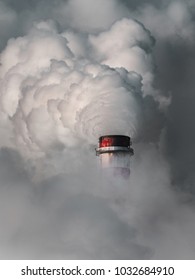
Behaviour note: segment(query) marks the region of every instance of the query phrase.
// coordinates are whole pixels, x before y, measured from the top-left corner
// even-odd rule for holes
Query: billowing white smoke
[[[9,40],[7,46],[1,55],[0,78],[0,104],[4,119],[12,125],[15,143],[24,153],[39,154],[44,154],[48,149],[60,145],[70,147],[76,145],[81,137],[91,143],[95,144],[99,136],[105,134],[125,134],[135,138],[140,125],[140,103],[142,92],[142,78],[144,87],[148,85],[148,77],[152,75],[151,49],[153,44],[153,40],[148,31],[140,24],[130,19],[124,19],[117,22],[107,31],[95,36],[87,36],[85,42],[76,34],[69,31],[62,33],[58,32],[53,22],[42,22],[35,25],[28,35],[14,39]]]
[[[0,258],[44,258],[129,259],[134,258],[184,259],[195,258],[194,239],[195,229],[194,214],[194,167],[195,163],[194,140],[194,68],[195,49],[194,42],[194,0],[131,1],[121,0],[35,0],[31,1],[19,0],[1,0],[0,5],[0,42],[1,54],[0,79]],[[132,160],[130,181],[119,183],[116,179],[112,182],[99,177],[93,146],[100,135],[108,133],[126,134],[140,141],[134,141],[135,154]],[[145,27],[135,20],[130,19],[130,15],[143,23]],[[154,40],[146,28],[150,30],[156,41],[154,48]],[[153,64],[153,55],[155,55],[156,69]],[[167,110],[161,112],[159,105]]]

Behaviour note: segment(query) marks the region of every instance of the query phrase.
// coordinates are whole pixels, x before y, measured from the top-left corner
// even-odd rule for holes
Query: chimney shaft
[[[113,176],[118,176],[123,178],[128,179],[130,175],[130,158],[133,154],[133,149],[129,146],[131,146],[131,141],[130,137],[122,135],[104,135],[106,136],[101,136],[99,139],[99,144],[97,149],[96,150],[96,155],[99,156],[100,162],[101,167],[106,171]]]

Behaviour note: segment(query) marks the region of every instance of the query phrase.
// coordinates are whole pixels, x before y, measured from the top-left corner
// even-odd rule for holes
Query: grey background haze
[[[195,259],[195,211],[194,207],[195,161],[195,109],[194,79],[195,65],[195,5],[193,0],[179,1],[162,1],[72,0],[40,1],[9,0],[0,2],[0,47],[1,51],[0,88],[0,108],[1,112],[0,137],[0,259],[186,259]],[[94,151],[97,136],[101,133],[110,133],[108,127],[113,127],[113,134],[116,127],[106,119],[112,118],[113,108],[116,112],[119,126],[124,128],[124,133],[135,130],[136,134],[133,140],[135,155],[132,159],[130,180],[126,182],[109,180],[100,176]],[[63,92],[67,92],[64,103],[58,103],[58,98],[63,102]],[[103,121],[96,112],[100,112],[102,107]]]

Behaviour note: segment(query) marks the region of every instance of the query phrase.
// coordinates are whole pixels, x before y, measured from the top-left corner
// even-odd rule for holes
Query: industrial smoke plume
[[[29,152],[46,152],[52,146],[57,144],[72,146],[78,137],[83,138],[91,143],[95,144],[99,136],[106,133],[122,133],[136,136],[139,125],[140,100],[142,93],[142,85],[148,84],[148,76],[151,76],[151,49],[153,41],[148,31],[135,21],[127,19],[122,19],[113,24],[109,30],[96,35],[89,35],[84,42],[79,42],[79,35],[67,31],[59,34],[53,22],[41,22],[35,25],[26,36],[10,40],[1,55],[1,109],[4,120],[9,122],[13,129],[15,144]],[[92,50],[87,54],[87,48]],[[122,38],[117,37],[118,32]],[[120,43],[115,42],[116,38]]]
[[[194,6],[193,1],[149,1],[86,0],[56,1],[16,1],[0,1],[0,36],[1,40],[0,71],[0,211],[0,258],[61,258],[92,259],[195,258],[194,238],[194,165],[195,161],[194,146],[194,83],[193,75],[194,65]],[[135,155],[133,159],[130,180],[124,181],[101,177],[98,171],[94,150],[100,135],[129,135],[134,142]]]

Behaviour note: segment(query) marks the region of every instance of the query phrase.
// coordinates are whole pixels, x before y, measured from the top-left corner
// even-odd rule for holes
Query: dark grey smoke
[[[156,1],[76,0],[40,1],[8,0],[0,2],[0,23],[1,72],[0,106],[1,110],[0,137],[0,258],[21,259],[27,258],[64,259],[194,259],[195,213],[194,205],[195,181],[195,123],[195,96],[194,92],[195,84],[194,74],[195,70],[195,5],[193,0]],[[129,182],[114,181],[100,177],[96,164],[93,135],[102,130],[102,121],[96,113],[103,104],[112,104],[108,116],[114,107],[121,112],[124,107],[123,116],[119,122],[125,130],[127,125],[124,121],[135,115],[133,109],[139,117],[138,125],[134,120],[129,121],[129,131],[134,126],[138,132],[134,140],[135,155],[132,160],[131,178]],[[37,57],[39,50],[35,54],[36,64],[32,54],[32,65],[22,59],[31,52],[40,38],[52,38],[53,49],[59,50],[55,58],[52,51],[43,63]],[[60,78],[71,72],[70,68],[75,71],[69,95],[71,102],[71,107],[54,104],[68,80]],[[110,92],[115,86],[122,96],[118,104],[116,95],[109,103],[111,97]],[[127,94],[128,90],[136,99],[139,105],[133,106]],[[92,87],[97,98],[87,103],[85,97],[89,98]],[[49,108],[52,118],[42,117],[45,107]],[[77,81],[81,81],[82,95],[78,94]],[[55,107],[61,112],[69,112],[61,117],[56,114]],[[39,110],[29,113],[32,108],[37,108],[40,104],[44,106]],[[122,30],[119,35],[119,46],[115,41],[118,30]],[[68,61],[62,63],[63,49],[62,45]],[[114,41],[117,48],[110,49],[109,44]],[[125,109],[129,101],[131,109],[129,114]],[[107,96],[102,90],[102,84],[108,90]],[[123,36],[124,26],[128,26],[126,36]],[[74,112],[75,116],[74,123],[71,118]],[[19,48],[25,42],[25,49]],[[86,88],[91,89],[85,96]],[[61,120],[65,127],[60,127]],[[23,40],[18,36],[26,36]],[[32,93],[33,99],[28,100]],[[58,78],[62,85],[60,89]],[[104,132],[108,129],[105,124]],[[18,63],[16,67],[15,57]]]
[[[195,17],[195,5],[193,1],[171,1],[158,1],[159,5],[161,4],[158,9],[154,8],[150,8],[154,15],[154,23],[147,16],[147,7],[141,8],[138,12],[143,23],[147,25],[156,39],[156,46],[154,50],[154,54],[157,67],[155,80],[155,85],[162,90],[163,94],[171,94],[172,101],[167,111],[166,118],[166,122],[164,126],[166,129],[164,147],[166,155],[172,170],[171,174],[172,184],[184,191],[189,191],[194,193],[194,163],[195,157],[194,142],[195,132],[194,119],[195,115],[194,106],[195,102],[194,91],[194,77],[195,46],[195,42],[193,38],[195,33],[194,21]],[[157,26],[155,28],[155,16],[164,18],[165,23],[168,13],[170,20],[167,26],[171,31],[166,32],[166,23],[164,26],[164,30]],[[153,1],[149,1],[153,6]]]

